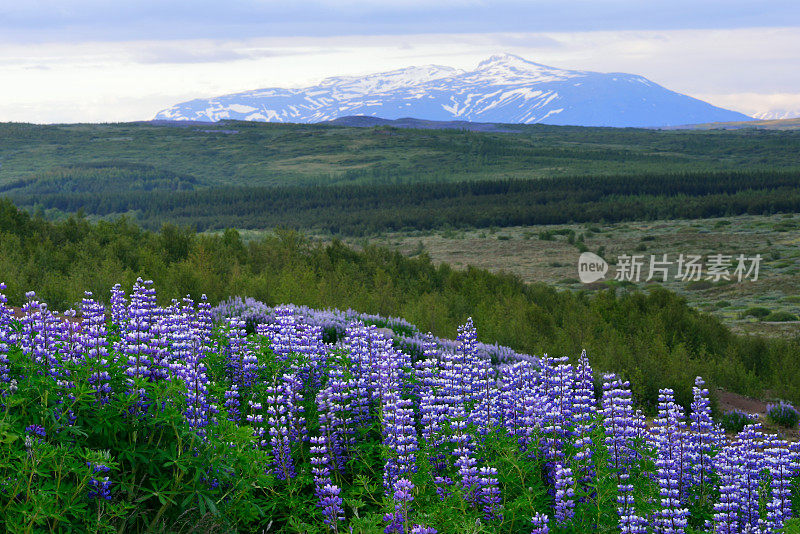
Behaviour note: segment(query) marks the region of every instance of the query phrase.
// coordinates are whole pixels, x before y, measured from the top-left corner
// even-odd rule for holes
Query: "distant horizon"
[[[451,69],[457,72],[468,72],[473,69],[462,69],[439,63],[424,63],[405,66],[385,71],[367,72],[360,74],[352,74],[332,75],[310,82],[306,85],[297,85],[280,88],[293,89],[304,89],[318,86],[329,80],[340,78],[357,78],[390,73],[410,69],[429,67],[435,67]],[[159,118],[156,111],[150,118],[144,118],[115,121],[100,121],[94,122],[84,121],[60,122],[8,121],[0,120],[0,122],[12,122],[44,125],[75,124],[132,123],[141,122],[145,123],[158,122],[213,124],[226,120],[238,121],[241,119],[199,120],[175,120]],[[396,119],[389,119],[376,115],[360,115],[344,115],[338,118],[361,117],[368,117],[391,121],[395,121],[408,119],[421,121],[440,122],[459,122],[479,124],[494,124],[491,122],[473,121],[455,118],[450,121],[444,121],[428,119],[411,115]],[[478,60],[475,65],[476,67],[487,60],[499,56],[511,56],[522,60],[526,62],[555,69],[560,69],[558,65],[548,65],[508,52],[496,52]],[[603,72],[590,69],[561,69],[605,74],[636,75],[638,73],[626,72]],[[261,90],[279,88],[275,86],[262,86],[264,87],[243,88],[228,94],[244,93]],[[752,121],[786,120],[787,119],[800,118],[800,110],[796,116],[776,118],[762,118],[754,116],[749,116]],[[223,95],[215,94],[197,97],[199,99],[208,98],[212,99]],[[690,94],[684,95],[702,100],[702,99]],[[525,123],[498,123],[496,124],[523,124]],[[319,123],[332,122],[329,120],[324,120]],[[656,126],[652,128],[662,128]]]
[[[497,53],[511,53],[541,64],[567,69],[637,74],[676,92],[758,118],[800,117],[800,5],[787,0],[764,3],[745,0],[655,0],[646,4],[633,0],[539,0],[530,3],[517,0],[449,0],[433,3],[416,0],[388,0],[377,5],[365,0],[304,0],[288,5],[270,0],[233,0],[222,7],[209,0],[144,0],[135,4],[115,5],[97,0],[44,1],[0,6],[0,71],[6,83],[0,85],[0,121],[40,123],[125,122],[152,119],[158,111],[184,101],[268,87],[304,87],[331,76],[361,75],[432,63],[470,70],[482,59]]]

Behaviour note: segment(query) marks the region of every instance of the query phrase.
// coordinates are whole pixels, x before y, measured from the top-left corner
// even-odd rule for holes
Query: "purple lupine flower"
[[[628,512],[624,515],[620,515],[619,525],[621,534],[646,534],[648,531],[648,521],[645,517],[638,515],[633,512],[633,507],[631,502],[629,506],[624,509]],[[632,496],[629,496],[632,500]]]
[[[227,335],[228,339],[228,345],[226,353],[226,368],[228,376],[228,388],[224,394],[225,401],[224,405],[228,413],[228,419],[235,422],[240,421],[242,409],[240,388],[245,388],[244,382],[245,370],[246,337],[245,322],[239,318],[229,318]]]
[[[499,412],[500,408],[499,391],[496,386],[495,372],[488,364],[488,362],[482,360],[484,369],[472,374],[475,376],[473,386],[477,391],[472,395],[476,400],[474,407],[469,414],[468,421],[476,427],[477,434],[484,437],[498,427],[501,414]]]
[[[317,394],[317,403],[319,414],[320,430],[326,438],[327,445],[334,461],[333,468],[339,471],[344,470],[346,460],[349,454],[348,450],[350,431],[347,410],[353,395],[354,384],[344,377],[344,370],[339,366],[335,366],[329,370],[330,377],[327,386]]]
[[[352,422],[354,426],[366,425],[370,418],[370,404],[376,396],[376,389],[381,381],[377,378],[379,354],[386,349],[385,339],[377,335],[375,327],[368,328],[358,322],[353,322],[346,327],[344,344],[350,356],[356,383],[356,388],[351,405],[352,417]]]
[[[294,463],[291,453],[290,440],[291,433],[290,429],[289,412],[287,405],[287,398],[291,393],[285,382],[276,380],[274,384],[267,387],[264,401],[266,417],[268,439],[274,463],[273,471],[279,479],[286,480],[293,478],[296,474]]]
[[[414,524],[411,530],[411,534],[436,534],[439,532],[435,528],[431,527],[427,527],[422,525]]]
[[[74,310],[69,310],[64,314],[65,319],[57,319],[54,314],[52,327],[47,329],[47,335],[51,337],[49,344],[49,374],[56,384],[57,403],[67,408],[55,415],[57,419],[69,425],[74,424],[77,417],[69,407],[75,399],[74,391],[75,385],[73,377],[74,367],[83,360],[82,349],[79,339],[79,325],[73,321],[75,314]]]
[[[713,517],[714,527],[714,532],[718,534],[739,534],[739,513],[740,509],[739,494],[739,484],[744,470],[739,462],[737,450],[732,446],[725,446],[713,459],[713,465],[719,476],[719,500],[714,505],[714,513]]]
[[[588,486],[594,476],[595,470],[592,456],[593,452],[591,435],[594,429],[594,416],[596,408],[593,373],[585,351],[582,351],[575,373],[575,385],[573,393],[574,397],[572,412],[572,421],[574,421],[574,445],[576,452],[574,457],[576,482],[582,486]]]
[[[207,370],[204,361],[207,348],[203,341],[202,329],[197,320],[191,299],[186,298],[181,311],[182,319],[176,330],[170,332],[175,359],[179,364],[176,375],[186,385],[186,408],[184,415],[189,426],[195,429],[199,437],[206,437],[206,428],[210,422],[210,414],[215,412],[216,408],[209,402]]]
[[[140,277],[134,285],[127,311],[127,322],[122,332],[121,351],[126,357],[127,367],[125,373],[128,377],[129,392],[139,397],[138,406],[143,409],[147,404],[143,382],[149,380],[151,376],[152,356],[152,333],[151,328],[154,322],[155,294],[151,287],[152,281],[143,281]]]
[[[606,437],[605,441],[609,452],[609,461],[616,474],[626,472],[629,464],[635,458],[636,454],[632,447],[632,440],[637,436],[637,431],[629,382],[622,381],[614,375],[605,375],[603,387],[602,408],[601,413]]]
[[[465,379],[462,383],[462,389],[465,401],[474,403],[474,407],[469,413],[467,421],[476,426],[478,435],[485,436],[498,425],[499,409],[498,391],[496,385],[495,371],[491,366],[491,361],[480,356],[477,350],[477,332],[470,317],[465,324],[458,331],[456,356],[465,375]]]
[[[777,531],[783,528],[785,523],[792,515],[791,495],[792,461],[792,454],[786,441],[773,438],[769,440],[765,451],[766,463],[769,469],[770,488],[771,492],[768,502],[766,504],[767,514],[764,531]]]
[[[455,463],[460,479],[460,484],[463,491],[465,500],[471,504],[475,504],[477,500],[477,492],[480,485],[479,470],[477,466],[477,461],[472,455],[472,451],[467,447],[462,445],[455,449],[454,454],[458,455]]]
[[[445,433],[445,426],[449,419],[449,413],[451,401],[449,383],[440,364],[441,355],[430,333],[422,338],[422,355],[424,359],[419,361],[417,366],[420,383],[419,398],[419,407],[422,429],[422,436],[428,451],[428,457],[431,464],[436,473],[442,473],[447,466],[446,454],[443,449],[447,441]],[[437,492],[445,490],[437,485]]]
[[[25,432],[33,436],[46,437],[46,432],[43,426],[39,425],[29,425],[25,428]]]
[[[478,502],[483,505],[484,518],[488,520],[498,518],[503,519],[499,511],[501,507],[501,496],[499,484],[497,476],[497,469],[490,467],[482,467],[479,471],[479,489],[477,493]]]
[[[94,464],[90,462],[87,462],[87,466],[89,466],[92,471],[92,476],[89,482],[90,491],[88,493],[88,499],[98,499],[111,500],[111,488],[112,484],[106,473],[110,472],[110,468],[103,464]]]
[[[500,366],[499,401],[501,413],[501,419],[506,433],[513,436],[519,435],[522,426],[523,414],[523,404],[521,401],[521,391],[523,387],[523,369],[527,364],[519,362],[514,364]]]
[[[541,433],[541,427],[544,416],[542,407],[548,405],[547,399],[542,397],[541,387],[535,383],[525,388],[520,391],[522,410],[522,422],[520,430],[518,434],[518,442],[520,445],[520,450],[526,453],[531,458],[536,457],[541,455],[541,449],[538,443],[542,440]]]
[[[72,366],[83,363],[85,348],[83,344],[82,328],[80,322],[76,320],[77,312],[73,309],[69,309],[62,314],[62,319],[59,326],[59,333],[57,341],[57,356],[60,361],[61,365]]]
[[[151,362],[148,379],[151,381],[169,380],[175,371],[175,363],[170,352],[170,344],[173,338],[176,327],[174,323],[175,319],[174,311],[167,308],[154,308],[154,314],[153,321],[151,325],[151,335],[150,346]],[[187,297],[184,302],[188,301],[193,307],[193,302]]]
[[[332,483],[331,478],[333,461],[326,443],[326,437],[324,436],[311,436],[310,441],[311,445],[310,450],[311,458],[312,472],[318,497],[321,495],[321,491],[324,486]]]
[[[746,426],[732,446],[738,451],[738,460],[742,467],[742,473],[738,481],[740,512],[740,527],[744,530],[756,531],[759,526],[760,512],[760,487],[762,479],[762,471],[766,466],[763,444],[764,437],[760,424]]]
[[[486,364],[480,358],[477,352],[477,333],[471,317],[469,317],[464,325],[459,327],[456,340],[457,346],[455,355],[458,366],[462,374],[459,381],[460,388],[453,393],[459,393],[464,396],[465,400],[477,400],[477,393],[480,386],[482,375],[482,370]]]
[[[531,522],[533,525],[533,529],[530,534],[549,534],[549,528],[548,524],[549,518],[546,514],[535,513],[531,518]]]
[[[410,529],[411,523],[409,522],[410,504],[414,499],[413,495],[414,485],[409,479],[402,478],[397,480],[394,484],[393,501],[394,499],[394,511],[385,515],[384,519],[388,524],[384,531],[387,534],[404,534]]]
[[[689,442],[690,478],[691,484],[700,486],[701,493],[713,471],[712,460],[712,452],[719,444],[723,436],[722,430],[713,420],[711,414],[711,404],[708,397],[708,391],[701,377],[696,377],[695,384],[693,388],[693,401],[691,405]]]
[[[800,421],[800,413],[792,404],[782,401],[777,404],[767,404],[767,415],[771,420],[780,425],[787,427],[797,426]]]
[[[57,365],[57,359],[55,358],[54,331],[58,322],[51,312],[47,310],[47,305],[36,300],[36,293],[31,291],[26,293],[26,302],[22,308],[24,315],[20,321],[22,328],[20,336],[20,343],[23,353],[27,355],[40,366],[40,373],[52,375],[51,371],[54,364]]]
[[[293,371],[285,373],[281,376],[282,386],[284,390],[284,398],[287,410],[288,418],[288,428],[290,441],[296,443],[307,441],[308,437],[308,431],[306,425],[305,414],[305,408],[303,405],[303,393],[304,383],[301,377],[301,372],[296,369],[291,369]]]
[[[14,340],[13,332],[11,330],[11,326],[12,316],[11,311],[7,306],[7,296],[1,292],[6,289],[6,284],[0,281],[0,399],[8,390],[7,384],[11,381],[10,370],[10,362],[7,355]]]
[[[397,480],[404,478],[409,473],[416,472],[416,454],[418,446],[416,429],[412,404],[410,400],[401,397],[400,380],[397,355],[395,350],[387,344],[378,356],[376,365],[382,422],[383,443],[386,455],[384,467],[384,487],[387,493],[391,492]]]
[[[205,428],[209,423],[210,404],[208,400],[208,378],[206,374],[206,368],[203,362],[204,355],[202,346],[196,346],[186,363],[186,367],[182,377],[187,387],[185,416],[189,425],[197,430],[198,435],[202,437],[206,434]]]
[[[688,523],[688,509],[682,506],[684,497],[682,483],[685,478],[684,473],[688,472],[688,459],[683,447],[687,440],[682,408],[674,402],[673,390],[665,389],[659,391],[658,417],[656,421],[656,453],[657,481],[660,489],[661,507],[656,514],[655,525],[658,531],[667,534],[682,534]]]
[[[318,500],[318,506],[322,509],[326,524],[332,532],[338,532],[338,522],[344,520],[344,513],[338,487],[334,485],[331,479],[333,460],[328,449],[325,436],[313,436],[310,438],[311,444],[311,455],[312,473],[315,485],[315,490]]]
[[[248,400],[249,413],[246,415],[246,419],[253,429],[253,435],[255,438],[256,446],[263,449],[269,445],[269,441],[266,437],[268,434],[268,430],[266,426],[264,415],[264,408],[262,403],[258,401]]]
[[[422,435],[428,444],[432,442],[434,434],[440,431],[441,427],[438,419],[435,415],[438,395],[436,395],[439,382],[438,352],[430,334],[426,335],[422,358],[415,363],[416,376],[419,383],[417,394],[419,398],[420,413],[422,420]]]
[[[88,362],[92,370],[88,382],[94,389],[97,401],[102,404],[107,404],[111,399],[112,388],[110,384],[111,377],[107,369],[109,364],[108,359],[108,345],[104,306],[94,300],[91,292],[86,292],[82,304],[82,323],[81,327],[82,343],[86,351]]]
[[[265,325],[258,325],[257,332],[268,337],[271,343],[271,350],[278,360],[282,361],[288,359],[291,354],[297,352],[299,341],[298,331],[299,329],[298,319],[294,314],[292,308],[284,306],[280,306],[274,309],[275,317],[275,322]]]
[[[330,484],[323,487],[321,492],[320,503],[323,512],[324,522],[333,533],[338,533],[338,523],[345,520],[344,511],[342,505],[343,501],[340,495],[340,489],[337,485]]]
[[[435,476],[433,480],[436,490],[438,497],[443,501],[452,494],[451,487],[454,481],[448,476]]]
[[[747,425],[734,442],[724,447],[714,459],[714,465],[719,476],[720,499],[714,506],[714,527],[716,533],[749,532],[757,532],[766,525],[760,517],[760,488],[763,481],[762,472],[770,463],[764,452],[764,447],[768,440],[762,432],[759,424]]]
[[[243,383],[243,378],[244,354],[246,350],[246,323],[240,318],[228,318],[227,325],[227,332],[228,346],[226,352],[226,367],[228,378],[230,382],[238,385]]]
[[[454,465],[460,478],[459,482],[466,501],[472,505],[476,504],[480,481],[478,463],[474,455],[474,444],[467,430],[466,416],[463,403],[455,403],[451,408],[451,419],[450,423],[452,433],[450,439],[454,447],[452,453],[455,458]]]
[[[198,332],[200,337],[201,343],[206,344],[210,343],[213,329],[213,321],[212,308],[207,298],[206,294],[201,294],[199,302],[197,306],[197,324]]]
[[[575,499],[573,474],[571,468],[565,467],[561,464],[557,463],[554,470],[555,499],[554,500],[554,517],[557,524],[562,525],[572,519],[574,515]]]
[[[120,284],[115,284],[111,290],[111,297],[110,301],[111,305],[111,318],[112,324],[116,325],[120,330],[121,334],[128,321],[128,311],[126,295]]]
[[[630,389],[630,384],[619,379],[614,375],[604,375],[602,406],[601,412],[605,434],[605,443],[609,453],[609,463],[617,479],[617,486],[618,494],[617,499],[620,530],[637,534],[641,528],[641,519],[634,511],[633,487],[629,482],[629,471],[630,465],[637,456],[633,448],[633,440],[639,436],[637,417],[634,413]]]
[[[239,390],[239,386],[236,384],[230,384],[223,395],[224,400],[223,405],[228,414],[228,420],[236,422],[240,421],[241,415],[241,396]]]
[[[544,402],[540,403],[542,430],[542,439],[541,443],[544,455],[549,461],[562,461],[564,457],[564,446],[569,433],[567,427],[571,420],[573,399],[573,387],[574,379],[572,366],[566,363],[567,358],[548,358],[545,354],[544,361],[548,363],[543,368],[543,374],[540,385],[542,395]]]

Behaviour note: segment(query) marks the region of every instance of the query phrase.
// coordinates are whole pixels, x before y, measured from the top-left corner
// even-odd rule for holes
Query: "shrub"
[[[767,408],[767,414],[769,419],[773,422],[781,426],[789,428],[798,426],[800,422],[800,413],[791,404],[781,401],[777,404],[770,404]]]
[[[750,414],[738,409],[733,409],[735,410],[728,411],[723,414],[721,418],[720,423],[727,433],[738,433],[742,431],[746,425],[753,423],[757,419],[757,415]]]
[[[689,290],[693,290],[700,291],[710,289],[715,286],[713,283],[707,280],[697,280],[688,283],[686,287]]]
[[[765,321],[778,322],[798,321],[798,317],[790,312],[784,311],[777,311],[771,313],[762,319]]]
[[[760,319],[767,317],[771,313],[769,309],[762,307],[750,307],[743,313],[743,317],[751,316]]]

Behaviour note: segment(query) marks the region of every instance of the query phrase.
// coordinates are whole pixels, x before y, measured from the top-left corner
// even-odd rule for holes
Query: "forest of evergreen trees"
[[[130,212],[145,228],[156,229],[166,222],[195,228],[200,231],[230,227],[260,229],[281,226],[350,235],[396,230],[453,227],[478,227],[655,219],[716,217],[743,214],[768,214],[800,211],[800,171],[743,171],[739,172],[704,172],[631,176],[586,176],[528,180],[516,179],[406,184],[363,184],[313,187],[309,186],[195,188],[193,183],[179,176],[160,178],[156,186],[148,187],[145,180],[133,191],[100,190],[96,191],[51,192],[43,188],[35,193],[17,194],[13,198],[19,205],[67,213],[78,212],[106,217]]]

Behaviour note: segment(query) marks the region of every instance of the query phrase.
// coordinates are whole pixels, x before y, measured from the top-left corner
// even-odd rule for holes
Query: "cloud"
[[[749,93],[715,94],[700,94],[696,96],[715,105],[738,111],[757,118],[776,119],[800,117],[800,93]]]
[[[24,2],[6,2],[0,9],[0,40],[21,42],[40,42],[94,40],[194,39],[199,38],[228,39],[276,36],[406,35],[432,33],[506,33],[623,30],[727,29],[760,26],[778,26],[800,19],[800,4],[794,0],[770,0],[769,5],[751,0],[450,0],[432,2],[427,0],[297,0],[290,2],[270,0],[140,0],[133,2],[116,2],[105,0],[28,0]]]
[[[176,46],[161,46],[143,50],[139,55],[138,62],[148,64],[154,64],[165,63],[169,64],[192,63],[207,63],[232,61],[246,59],[250,59],[250,56],[233,50],[215,49],[201,51],[175,47]]]
[[[246,48],[240,43],[229,43],[225,44],[211,43],[200,47],[194,46],[188,46],[184,43],[166,43],[147,47],[137,54],[136,61],[145,64],[162,64],[214,63],[300,55],[332,53],[332,50],[303,50]]]
[[[521,33],[519,34],[504,34],[498,35],[493,38],[493,42],[498,46],[505,47],[546,48],[557,48],[561,47],[565,44],[549,35],[534,33]]]

